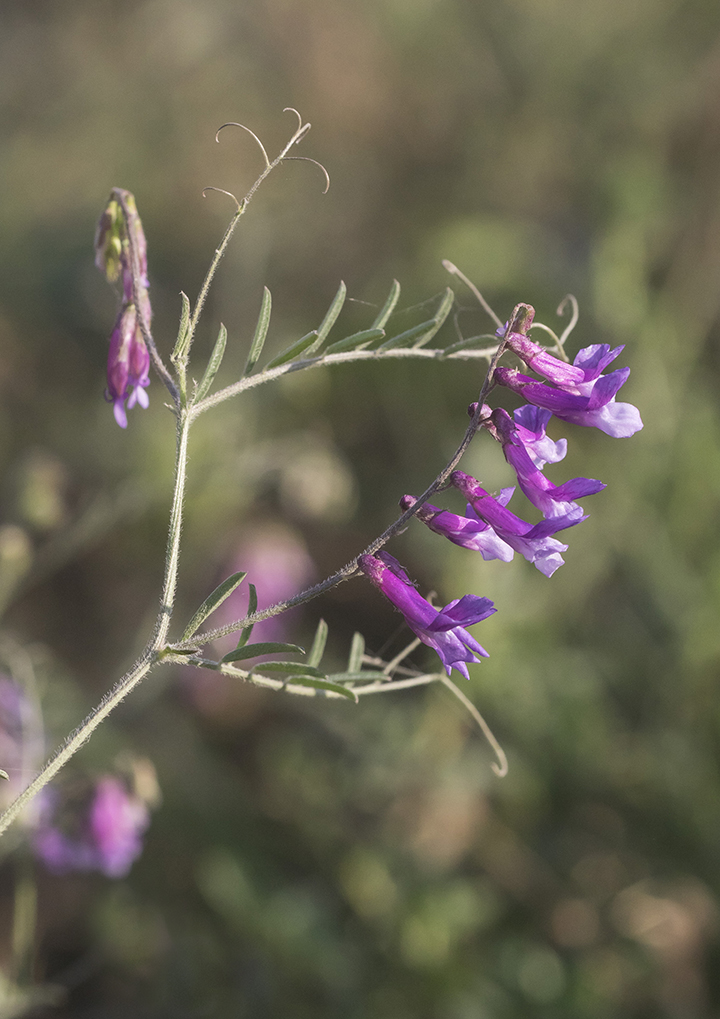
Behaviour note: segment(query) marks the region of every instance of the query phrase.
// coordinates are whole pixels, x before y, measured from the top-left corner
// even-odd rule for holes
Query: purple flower
[[[496,370],[494,377],[496,381],[518,393],[530,403],[548,410],[558,418],[588,427],[594,426],[614,437],[627,437],[642,429],[642,423],[638,410],[632,404],[615,403],[615,395],[627,379],[631,369],[622,368],[603,376],[602,371],[625,348],[621,346],[612,350],[607,344],[592,345],[579,351],[572,366],[555,358],[537,344],[518,334],[511,334],[509,346],[536,371],[555,385],[542,383],[513,369],[501,367]]]
[[[469,516],[461,516],[426,503],[415,513],[416,517],[433,531],[447,538],[457,545],[471,550],[480,552],[484,560],[499,559],[506,562],[512,561],[514,554],[513,548],[497,535],[489,525],[475,516],[470,507]],[[407,495],[400,500],[401,509],[405,510],[414,505],[417,500],[413,496]],[[511,488],[503,491],[498,501],[503,505],[508,501],[515,489]]]
[[[451,484],[459,490],[469,502],[468,513],[489,524],[498,536],[549,578],[564,562],[560,553],[566,551],[567,546],[551,536],[558,531],[573,526],[585,519],[581,510],[544,520],[533,526],[504,507],[509,498],[504,495],[513,489],[503,491],[503,499],[496,499],[489,495],[472,476],[456,470],[450,477]]]
[[[545,477],[535,463],[520,436],[518,428],[505,410],[498,408],[493,412],[492,421],[503,448],[506,460],[515,470],[520,487],[530,502],[540,510],[547,519],[571,515],[582,516],[582,509],[572,500],[598,492],[606,486],[600,481],[582,478],[575,478],[559,486],[555,485]]]
[[[369,555],[360,556],[358,563],[361,570],[401,612],[410,628],[422,642],[437,652],[448,675],[454,667],[469,680],[467,665],[489,655],[464,627],[474,624],[487,618],[496,611],[490,599],[468,595],[451,602],[441,610],[437,610],[419,594],[398,562],[389,553],[382,551],[375,556]]]
[[[149,371],[150,359],[138,325],[135,304],[123,304],[111,337],[108,357],[106,398],[113,403],[113,410],[116,421],[123,428],[127,427],[125,400],[129,409],[137,404],[146,409],[149,402],[145,389],[149,384]]]
[[[124,783],[114,776],[106,775],[97,781],[91,799],[73,819],[70,832],[57,824],[59,800],[56,790],[47,790],[43,800],[43,811],[39,827],[34,838],[34,851],[50,870],[61,873],[73,870],[97,870],[109,877],[123,878],[142,851],[142,836],[149,823],[149,812],[146,803],[139,797],[129,792]]]

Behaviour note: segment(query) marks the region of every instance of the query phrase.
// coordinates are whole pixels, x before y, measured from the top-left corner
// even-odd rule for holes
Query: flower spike
[[[106,399],[113,404],[113,412],[118,426],[127,428],[126,410],[138,405],[147,409],[149,402],[145,389],[149,384],[150,356],[144,339],[134,295],[131,241],[137,258],[137,270],[139,274],[137,298],[141,315],[147,329],[153,316],[148,294],[147,249],[145,236],[134,198],[130,192],[116,188],[98,224],[95,240],[96,264],[111,283],[122,277],[122,303],[111,337],[108,355]],[[119,202],[123,200],[128,211],[127,224]]]

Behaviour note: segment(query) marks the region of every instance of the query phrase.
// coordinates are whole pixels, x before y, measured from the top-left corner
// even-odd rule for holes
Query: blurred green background
[[[493,598],[499,612],[475,631],[492,656],[472,670],[468,691],[507,749],[511,773],[501,782],[489,771],[490,752],[459,705],[440,687],[340,705],[234,688],[217,677],[157,671],[70,766],[101,774],[125,752],[153,760],[162,792],[141,857],[126,881],[39,873],[39,920],[34,979],[67,988],[55,1006],[35,1009],[38,1017],[377,1017],[381,1019],[639,1019],[720,1015],[719,599],[720,6],[712,0],[474,0],[5,0],[0,8],[0,490],[3,575],[32,570],[4,617],[3,666],[23,648],[42,693],[51,746],[76,724],[142,648],[157,607],[175,439],[159,384],[123,434],[101,396],[115,298],[92,263],[93,228],[112,185],[134,192],[148,240],[156,341],[166,355],[175,337],[181,289],[194,298],[232,206],[222,195],[200,196],[207,184],[243,194],[262,166],[252,140],[241,132],[213,133],[226,120],[247,123],[274,155],[294,127],[290,105],[314,124],[301,153],[322,160],[333,179],[328,195],[310,163],[285,164],[258,192],[223,265],[197,341],[197,357],[208,353],[222,320],[231,336],[221,381],[238,377],[266,283],[273,292],[272,350],[316,327],[342,278],[356,303],[346,305],[338,336],[366,327],[397,276],[405,309],[436,296],[450,281],[439,262],[449,257],[475,281],[504,320],[517,301],[531,302],[549,325],[568,290],[579,298],[582,319],[568,346],[627,343],[619,363],[633,367],[622,397],[640,406],[646,429],[627,441],[568,426],[569,456],[552,477],[597,476],[609,485],[587,505],[592,517],[569,536],[566,564],[549,582],[523,561],[487,564],[415,526],[390,546],[425,590],[436,588],[445,602],[469,591]],[[192,444],[180,611],[187,616],[262,532],[293,541],[320,578],[350,559],[395,517],[398,497],[424,489],[458,443],[482,377],[481,364],[398,363],[302,373],[201,418]],[[342,662],[356,627],[374,650],[402,647],[397,617],[369,585],[355,580],[292,620],[291,639],[308,640],[321,613],[331,625],[330,653]],[[464,465],[493,489],[511,477],[497,449],[479,437]],[[2,959],[8,959],[14,872],[11,853],[0,869]],[[458,285],[458,326],[466,336],[490,325]]]

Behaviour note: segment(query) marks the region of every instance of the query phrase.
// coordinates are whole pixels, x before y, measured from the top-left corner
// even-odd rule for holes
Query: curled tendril
[[[295,108],[285,107],[282,112],[290,112],[295,114],[298,119],[298,127],[292,140],[291,144],[299,142],[310,129],[312,125],[308,122],[307,124],[303,124],[302,118],[299,112]]]
[[[490,767],[496,775],[501,778],[505,777],[508,772],[508,762],[505,752],[490,728],[484,718],[469,698],[444,674],[440,674],[441,681],[457,698],[471,715],[478,725],[497,758],[497,763],[493,762]]]
[[[564,345],[565,341],[576,326],[579,316],[579,308],[577,300],[572,294],[568,294],[563,299],[557,309],[556,313],[560,318],[564,315],[568,304],[570,304],[572,310],[571,319],[559,338],[559,342],[560,346]]]
[[[323,193],[324,195],[328,192],[330,185],[330,177],[328,172],[324,165],[318,161],[310,157],[300,156],[286,156],[284,160],[297,160],[308,161],[319,167],[325,177],[326,183]],[[311,125],[307,125],[308,128]]]
[[[238,122],[227,122],[218,129],[215,138],[218,143],[220,132],[227,127],[237,127],[251,135],[261,150],[265,165],[263,171],[240,203],[233,194],[220,188],[204,188],[203,195],[207,191],[212,190],[219,191],[232,197],[236,202],[239,212],[243,211],[257,189],[268,174],[277,166],[286,160],[291,159],[307,161],[313,163],[320,168],[325,178],[326,183],[323,193],[327,193],[330,185],[330,179],[327,169],[314,158],[302,156],[289,156],[287,152],[307,134],[311,127],[310,123],[304,123],[300,114],[296,109],[288,107],[282,111],[292,113],[297,117],[298,125],[292,136],[277,157],[271,161],[265,147],[257,135],[245,125]]]
[[[552,328],[540,322],[533,322],[528,331],[529,334],[534,330],[538,329],[545,332],[551,336],[556,347],[560,350],[562,349],[558,336]]]
[[[266,168],[270,169],[271,162],[264,146],[257,135],[248,127],[238,122],[227,122],[220,127],[216,133],[215,140],[219,143],[219,137],[220,133],[224,128],[232,126],[237,127],[245,131],[253,137],[262,152],[265,162]]]
[[[224,189],[219,188],[212,186],[208,186],[203,189],[202,194],[203,197],[206,197],[206,192],[211,191],[218,192],[226,195],[234,200],[236,204],[238,212],[242,209],[242,203],[238,200],[234,194]]]

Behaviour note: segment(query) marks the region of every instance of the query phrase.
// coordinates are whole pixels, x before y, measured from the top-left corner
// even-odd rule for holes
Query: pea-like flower
[[[560,462],[566,456],[567,448],[567,441],[564,437],[554,442],[545,432],[551,416],[551,412],[527,403],[513,411],[513,418],[518,435],[534,464],[540,470],[548,463]]]
[[[601,481],[579,477],[557,486],[545,477],[532,458],[522,439],[518,428],[505,410],[498,408],[493,412],[492,423],[501,442],[506,460],[515,470],[520,488],[532,504],[538,508],[547,519],[573,514],[580,516],[583,512],[574,500],[601,491],[605,486]]]
[[[514,558],[513,548],[495,533],[492,528],[473,513],[472,507],[468,506],[468,514],[464,516],[440,509],[428,503],[424,503],[415,514],[418,520],[424,523],[433,531],[447,538],[455,544],[474,551],[479,551],[485,561],[496,559],[508,562]],[[406,494],[399,502],[404,512],[417,502],[416,498]],[[515,488],[507,488],[499,495],[498,500],[502,506],[511,498]]]
[[[483,489],[475,478],[460,471],[454,471],[450,477],[451,484],[461,492],[468,501],[468,511],[491,527],[499,537],[547,577],[551,576],[564,562],[561,553],[567,550],[568,546],[551,536],[560,531],[587,519],[579,507],[568,513],[543,520],[534,526],[523,520],[507,509],[505,504],[508,500],[505,493],[514,489],[504,490],[502,499],[496,499]]]
[[[467,663],[475,663],[489,655],[465,628],[487,618],[496,611],[491,600],[473,595],[467,595],[451,602],[439,611],[420,595],[397,560],[387,552],[381,551],[375,555],[362,555],[357,562],[361,570],[401,612],[410,628],[423,643],[434,649],[439,656],[448,675],[454,667],[468,680]]]
[[[606,344],[596,344],[579,350],[572,366],[564,363],[524,336],[512,333],[507,341],[510,348],[533,369],[550,381],[553,385],[543,383],[514,369],[500,367],[495,370],[494,379],[521,395],[528,402],[549,411],[560,419],[584,426],[595,427],[614,437],[627,437],[642,429],[642,423],[638,409],[629,403],[615,403],[615,395],[630,375],[630,368],[618,369],[604,376],[601,371],[623,351],[623,346],[612,349]]]
[[[34,851],[50,870],[60,873],[76,870],[97,870],[112,878],[124,877],[142,851],[142,836],[149,823],[149,811],[145,801],[129,791],[121,780],[107,774],[97,781],[89,801],[84,803],[81,809],[75,812],[65,806],[60,810],[59,797],[55,789],[44,789],[41,820],[34,837]]]

